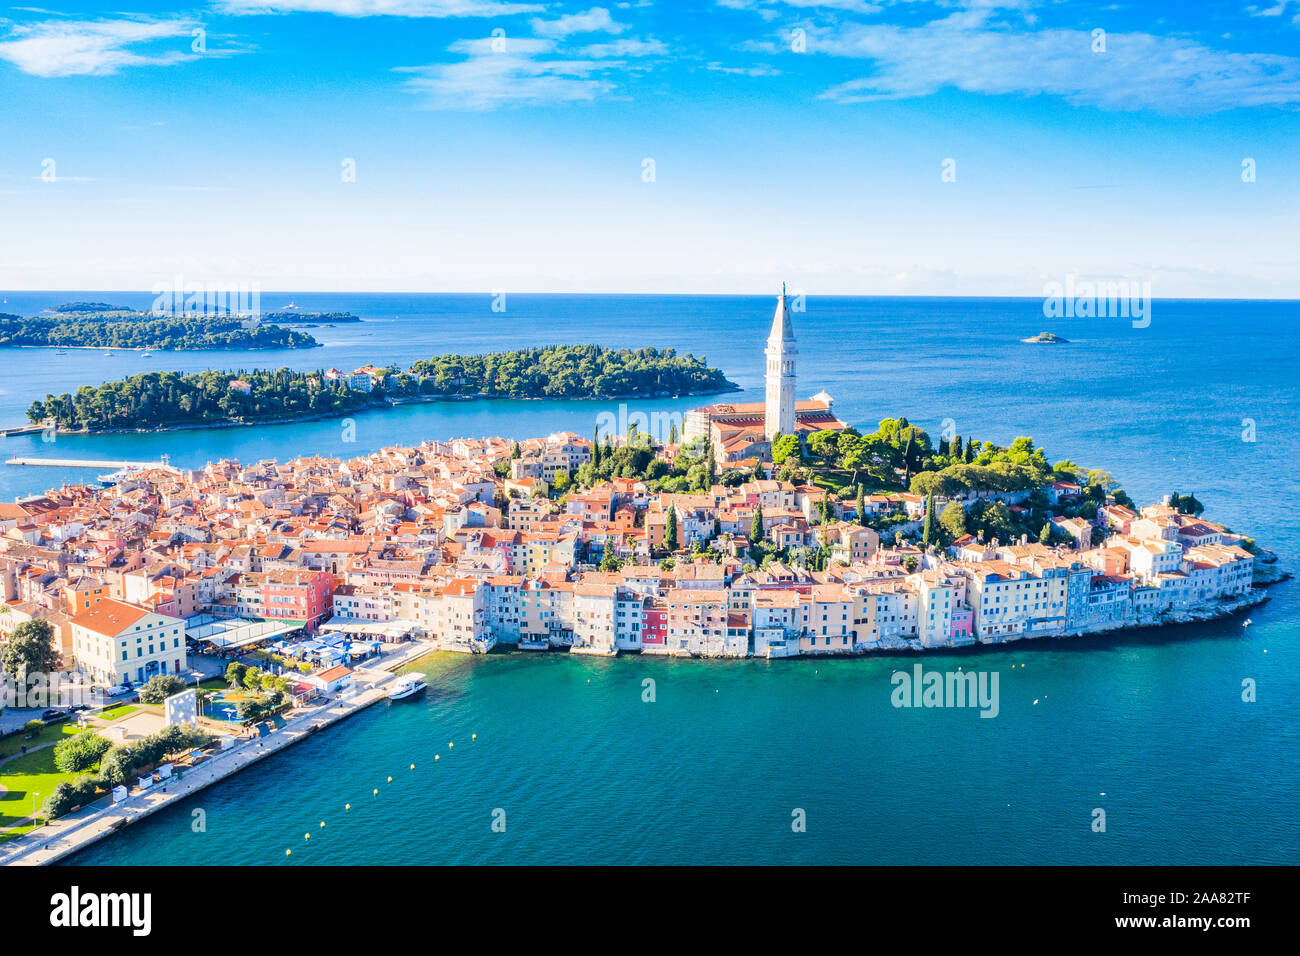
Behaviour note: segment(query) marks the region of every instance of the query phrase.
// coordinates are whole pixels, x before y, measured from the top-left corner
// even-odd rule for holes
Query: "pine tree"
[[[763,520],[763,515],[761,503],[756,506],[751,524],[750,535],[750,541],[752,545],[764,539]]]
[[[1038,542],[1043,545],[1050,545],[1052,537],[1052,526],[1050,521],[1044,523],[1038,537]]]

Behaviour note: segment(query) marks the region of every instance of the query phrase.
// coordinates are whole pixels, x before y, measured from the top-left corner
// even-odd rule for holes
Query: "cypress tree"
[[[950,445],[949,456],[955,460],[964,460],[963,442],[961,435],[956,435]]]
[[[598,468],[601,461],[601,450],[599,440],[598,426],[593,432],[591,461],[594,468]]]
[[[934,494],[932,490],[927,496],[922,538],[923,545],[927,547],[933,543],[933,516],[935,505]]]
[[[678,546],[677,524],[675,514],[675,507],[670,505],[667,516],[665,532],[665,547],[671,552],[676,551]]]
[[[865,502],[864,487],[860,483],[857,487],[856,501],[855,505],[856,509],[857,523],[861,526],[866,526]]]
[[[752,545],[764,539],[763,522],[763,515],[761,503],[756,505],[751,525],[750,534],[750,541]]]

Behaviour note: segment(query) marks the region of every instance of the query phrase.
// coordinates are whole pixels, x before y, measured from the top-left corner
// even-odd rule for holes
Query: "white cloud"
[[[13,25],[5,39],[0,42],[0,59],[10,62],[24,72],[41,77],[112,74],[127,66],[166,65],[199,59],[201,55],[191,52],[191,31],[199,24],[187,19],[160,20],[144,19],[122,19],[91,21],[49,21]]]
[[[737,67],[727,66],[717,62],[709,62],[706,67],[710,71],[731,75],[740,75],[752,77],[771,76],[780,75],[781,71],[765,64],[758,64],[746,67]]]
[[[252,15],[306,13],[321,13],[354,18],[385,16],[420,18],[482,17],[537,12],[545,8],[541,4],[512,3],[505,0],[216,0],[215,7],[221,12],[234,15]]]
[[[667,54],[669,48],[660,41],[652,39],[646,40],[635,38],[622,38],[605,43],[591,44],[580,48],[577,52],[579,56],[588,58],[635,57]]]
[[[808,28],[808,51],[873,61],[872,75],[835,85],[822,95],[842,103],[927,96],[947,87],[982,94],[1057,95],[1074,104],[1121,110],[1151,109],[1178,114],[1200,114],[1236,107],[1300,104],[1300,59],[1279,55],[1222,52],[1188,39],[1137,33],[1107,33],[1105,53],[1093,53],[1091,30],[1052,30],[1026,31],[986,23],[986,14],[967,12],[917,27],[849,23],[837,29]]]
[[[600,32],[617,34],[627,29],[627,25],[614,21],[606,8],[594,7],[582,13],[563,15],[555,20],[534,19],[530,21],[535,33],[543,36],[563,38],[574,34]]]
[[[402,68],[398,71],[413,74],[405,85],[407,91],[423,96],[429,109],[487,110],[510,105],[588,102],[613,89],[613,82],[601,75],[617,63],[549,56],[554,52],[554,41],[532,38],[507,39],[504,51],[493,52],[493,37],[459,42],[448,48],[453,52],[466,54],[467,58],[461,62]]]

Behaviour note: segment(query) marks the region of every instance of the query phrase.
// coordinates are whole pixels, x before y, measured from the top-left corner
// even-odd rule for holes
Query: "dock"
[[[126,468],[139,468],[143,469],[166,468],[173,470],[164,462],[138,462],[86,459],[66,459],[21,457],[16,456],[4,460],[4,464],[13,466],[58,467],[68,467],[113,470],[120,470]]]

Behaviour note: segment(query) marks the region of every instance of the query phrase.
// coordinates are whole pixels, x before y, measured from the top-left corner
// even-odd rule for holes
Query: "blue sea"
[[[926,863],[1300,863],[1300,584],[1285,581],[1250,618],[1085,639],[922,656],[926,668],[995,671],[1000,675],[1000,714],[983,720],[974,709],[894,709],[890,675],[917,657],[775,662],[685,662],[502,655],[427,658],[431,687],[424,699],[376,707],[80,854],[75,863]],[[815,298],[795,317],[800,398],[826,389],[840,418],[863,427],[902,414],[936,435],[947,418],[960,433],[1001,443],[1029,434],[1055,459],[1108,469],[1139,503],[1175,491],[1196,493],[1212,518],[1254,536],[1291,568],[1300,545],[1297,302],[1155,300],[1145,329],[1125,319],[1044,319],[1041,299]],[[775,299],[758,297],[510,295],[499,313],[489,295],[263,294],[263,310],[353,311],[365,322],[311,330],[324,348],[267,353],[101,353],[0,350],[0,425],[20,425],[32,399],[150,369],[341,368],[556,343],[670,347],[704,356],[743,389],[728,399],[761,399],[763,350]],[[383,446],[468,435],[534,436],[563,428],[590,435],[602,411],[618,416],[618,401],[476,401],[427,404],[355,415],[355,439],[337,422],[110,436],[0,438],[2,456],[148,460],[166,453],[176,465],[197,466],[211,459],[363,454]],[[149,307],[148,293],[0,293],[0,311],[30,314],[73,299]],[[92,481],[93,471],[1,467],[0,490],[6,501],[66,481]],[[628,401],[625,413],[681,411],[711,398]],[[1031,346],[1018,340],[1047,329],[1069,338],[1068,346]],[[1256,681],[1257,702],[1242,702],[1242,680]],[[192,832],[193,810],[206,811],[207,832]],[[1106,832],[1091,830],[1096,808],[1106,811]],[[654,680],[655,701],[643,701],[644,680]],[[791,830],[801,810],[807,831]]]

